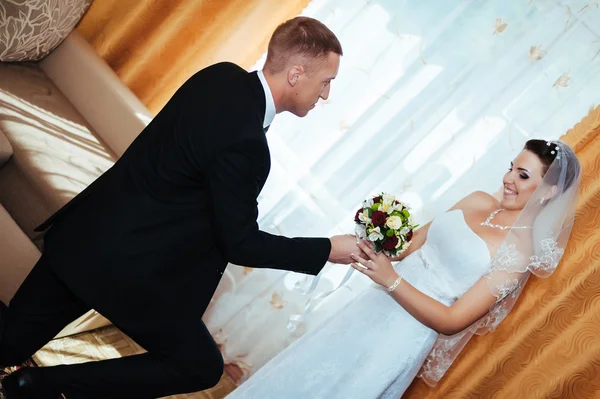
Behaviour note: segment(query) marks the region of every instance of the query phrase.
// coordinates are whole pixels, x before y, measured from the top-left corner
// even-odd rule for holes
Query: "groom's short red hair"
[[[315,19],[307,17],[297,17],[283,23],[276,28],[269,42],[267,58],[265,66],[270,72],[275,73],[281,72],[285,67],[290,58],[296,55],[302,56],[311,59],[320,60],[324,59],[330,51],[343,56],[342,46],[333,32],[322,23]]]

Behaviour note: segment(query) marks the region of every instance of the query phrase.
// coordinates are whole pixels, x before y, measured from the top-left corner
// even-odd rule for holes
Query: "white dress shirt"
[[[265,115],[264,119],[263,128],[265,128],[270,125],[273,121],[276,114],[276,110],[274,100],[270,88],[262,70],[257,72],[257,73],[265,94],[266,107],[265,111]]]

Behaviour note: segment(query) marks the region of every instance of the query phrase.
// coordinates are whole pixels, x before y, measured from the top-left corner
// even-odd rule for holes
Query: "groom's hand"
[[[352,254],[363,256],[364,254],[357,244],[357,238],[353,235],[348,234],[346,235],[341,235],[330,237],[331,245],[331,252],[328,260],[333,263],[348,264],[355,262],[351,255]]]

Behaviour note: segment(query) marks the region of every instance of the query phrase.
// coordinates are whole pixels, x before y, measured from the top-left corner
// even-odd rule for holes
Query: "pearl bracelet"
[[[391,292],[395,290],[398,286],[402,280],[403,279],[402,276],[399,276],[392,285],[388,288],[387,287],[388,292]]]

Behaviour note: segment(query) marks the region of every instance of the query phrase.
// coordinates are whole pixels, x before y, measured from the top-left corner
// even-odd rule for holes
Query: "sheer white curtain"
[[[267,231],[288,236],[328,236],[353,231],[353,216],[362,199],[381,191],[397,194],[412,205],[419,223],[425,223],[473,190],[497,191],[509,163],[528,138],[556,139],[579,121],[600,98],[600,12],[598,2],[534,0],[439,1],[357,0],[314,0],[302,13],[324,22],[338,35],[345,52],[337,79],[332,84],[330,100],[321,103],[304,119],[279,114],[268,133],[272,156],[272,172],[260,199],[260,226]],[[313,279],[299,274],[230,266],[203,319],[222,346],[226,362],[249,375],[304,332],[317,327],[370,283],[364,276],[355,274],[346,286],[319,303],[306,323],[292,335],[286,328],[288,317],[301,311],[307,298],[294,289],[297,282],[303,287]],[[328,265],[317,292],[329,289],[338,284],[348,267]]]

